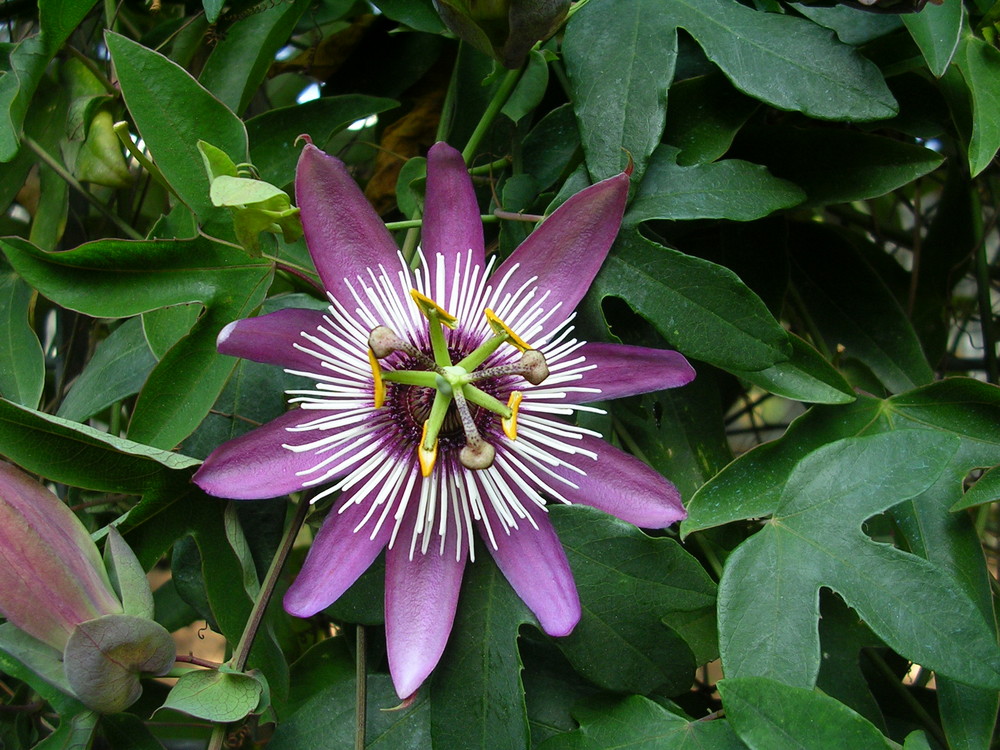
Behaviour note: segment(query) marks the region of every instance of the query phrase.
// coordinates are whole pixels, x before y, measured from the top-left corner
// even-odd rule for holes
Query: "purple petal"
[[[297,472],[313,468],[321,459],[313,451],[293,452],[282,445],[304,444],[316,438],[315,434],[290,432],[286,429],[317,419],[317,413],[311,410],[295,409],[246,434],[224,443],[209,455],[194,476],[193,481],[206,492],[214,496],[236,499],[261,499],[278,497],[303,488],[309,476],[298,476]]]
[[[586,356],[585,365],[597,365],[596,369],[585,371],[581,380],[570,384],[601,389],[601,394],[568,392],[566,400],[569,404],[620,398],[684,385],[694,380],[695,372],[684,356],[675,351],[608,343],[591,342],[583,345],[575,354]]]
[[[324,312],[316,310],[289,308],[254,318],[238,320],[224,327],[218,337],[217,345],[220,353],[261,363],[270,364],[290,369],[314,371],[320,366],[316,358],[297,349],[292,344],[305,342],[300,333],[304,331],[314,331],[322,323]]]
[[[509,535],[502,534],[500,523],[489,504],[485,504],[497,544],[497,549],[492,549],[482,523],[478,522],[481,536],[494,559],[514,590],[538,619],[543,631],[552,636],[564,636],[569,634],[580,619],[581,608],[574,580],[563,548],[545,512],[529,500],[521,497],[522,504],[535,522],[538,528],[534,528],[525,520],[519,521],[520,528],[511,530]]]
[[[585,476],[566,468],[554,468],[555,472],[577,485],[577,490],[560,483],[556,487],[572,503],[586,504],[604,511],[636,526],[647,528],[664,528],[687,517],[677,488],[657,472],[643,462],[595,437],[583,436],[575,445],[597,454],[597,461],[582,455],[571,456],[569,460],[585,472]]]
[[[288,613],[298,617],[309,617],[336,601],[375,560],[388,543],[393,527],[391,515],[372,540],[371,533],[379,511],[360,530],[354,530],[364,519],[370,507],[370,502],[352,503],[358,492],[351,490],[344,493],[326,517],[310,548],[301,570],[284,597],[284,608]]]
[[[419,542],[410,559],[410,542],[416,511],[414,507],[404,522],[393,547],[387,551],[385,604],[387,653],[390,671],[396,691],[401,699],[407,698],[417,690],[437,664],[443,652],[453,625],[467,552],[463,545],[458,561],[450,551],[439,555],[436,536],[426,554],[420,554]]]
[[[440,252],[446,259],[446,268],[452,268],[456,253],[464,253],[471,249],[473,265],[485,266],[483,229],[474,189],[463,159],[459,152],[441,141],[432,147],[428,154],[426,198],[422,236],[422,248],[428,260],[428,268],[432,281],[431,289],[435,290],[436,262],[433,255]]]
[[[307,245],[325,288],[343,303],[353,309],[355,304],[343,282],[345,278],[353,283],[359,275],[368,281],[368,268],[377,268],[381,264],[389,268],[398,268],[397,248],[390,234],[341,161],[326,154],[310,143],[302,149],[296,173],[295,190]]]
[[[587,291],[600,268],[619,230],[628,192],[629,178],[623,173],[591,186],[576,194],[564,203],[533,232],[528,237],[495,272],[494,279],[503,279],[508,270],[519,264],[503,288],[512,292],[537,275],[537,285],[543,290],[552,290],[554,302],[561,301],[563,314],[568,315],[577,305]]]

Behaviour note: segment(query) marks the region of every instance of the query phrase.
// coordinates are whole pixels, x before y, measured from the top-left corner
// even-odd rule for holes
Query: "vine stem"
[[[78,192],[105,218],[112,222],[126,237],[136,240],[142,240],[143,236],[106,207],[100,200],[91,193],[51,155],[38,143],[30,137],[25,135],[22,142],[32,151],[51,169],[72,188]]]
[[[237,671],[243,671],[253,643],[262,623],[282,569],[310,507],[309,495],[303,495],[298,504],[292,520],[285,532],[278,550],[273,558],[265,576],[242,635],[228,664]],[[208,750],[221,750],[226,736],[226,724],[215,724],[208,746]]]
[[[497,91],[476,127],[462,153],[463,158],[466,164],[470,164],[482,139],[519,81],[521,73],[521,69],[507,71]]]
[[[366,653],[366,633],[363,625],[357,624],[356,629],[356,712],[355,750],[365,750],[366,738],[367,684]]]

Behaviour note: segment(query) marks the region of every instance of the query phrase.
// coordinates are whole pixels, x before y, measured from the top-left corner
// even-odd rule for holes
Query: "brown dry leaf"
[[[443,87],[424,92],[416,101],[411,111],[385,128],[379,145],[380,149],[376,158],[374,174],[366,185],[365,194],[380,214],[385,214],[396,205],[396,183],[401,168],[408,159],[421,155],[433,145],[446,91]]]

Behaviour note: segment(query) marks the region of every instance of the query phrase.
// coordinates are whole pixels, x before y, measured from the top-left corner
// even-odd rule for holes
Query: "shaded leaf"
[[[893,746],[871,723],[836,700],[816,691],[786,685],[774,680],[761,677],[723,679],[718,685],[728,719],[739,737],[753,750],[772,750],[779,747],[789,750],[846,750],[888,748]]]
[[[685,255],[652,242],[632,231],[620,234],[591,289],[591,295],[619,297],[650,322],[667,341],[686,355],[727,369],[762,370],[786,359],[790,349],[787,335],[758,297],[729,270],[707,261]]]

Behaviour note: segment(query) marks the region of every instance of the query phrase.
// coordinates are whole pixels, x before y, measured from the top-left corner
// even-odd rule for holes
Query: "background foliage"
[[[152,748],[204,743],[283,748],[343,748],[355,741],[357,667],[367,670],[367,747],[391,749],[796,748],[985,748],[993,747],[1000,673],[994,605],[1000,469],[1000,421],[997,352],[997,151],[1000,146],[1000,2],[948,0],[908,15],[764,0],[591,0],[574,4],[569,21],[513,72],[447,33],[430,0],[153,1],[11,0],[3,4],[3,73],[0,77],[0,249],[0,455],[54,485],[99,539],[114,522],[147,568],[173,573],[156,594],[156,619],[171,631],[202,620],[229,641],[226,666],[191,673],[175,689],[152,682],[130,713],[97,717],[35,676],[18,649],[0,650],[0,746]],[[551,509],[579,586],[584,619],[566,639],[546,639],[485,553],[468,569],[451,642],[432,680],[400,710],[385,669],[380,570],[369,571],[340,602],[310,621],[292,620],[260,585],[294,505],[289,498],[232,504],[204,496],[188,477],[216,445],[282,413],[292,376],[216,354],[215,337],[227,322],[262,311],[324,304],[288,201],[301,132],[347,162],[404,247],[418,242],[426,148],[440,138],[465,151],[474,169],[491,249],[505,256],[531,231],[531,219],[572,193],[633,163],[632,192],[621,234],[577,317],[585,337],[679,349],[696,363],[698,379],[687,388],[614,402],[589,424],[678,483],[691,515],[679,528],[650,535],[586,507]],[[274,190],[226,197],[211,180],[245,163]],[[277,583],[287,587],[309,541],[305,533]],[[267,615],[251,646],[248,623],[260,611]]]

